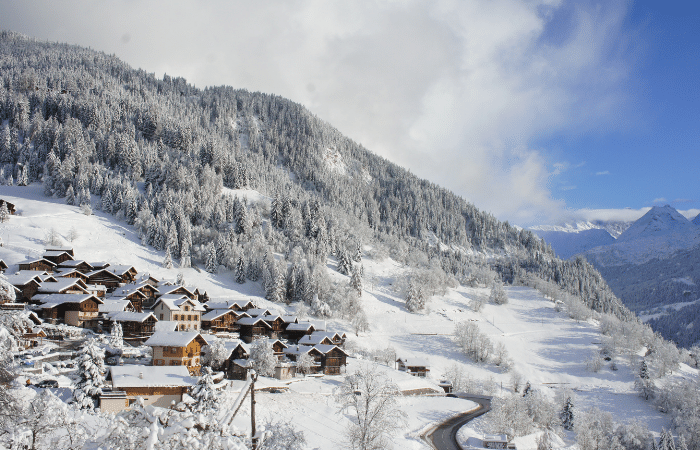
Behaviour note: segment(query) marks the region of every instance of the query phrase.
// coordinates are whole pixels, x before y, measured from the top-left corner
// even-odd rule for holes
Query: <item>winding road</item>
[[[479,407],[472,410],[453,417],[445,421],[432,431],[425,435],[425,440],[437,450],[462,450],[457,441],[457,433],[462,426],[473,419],[482,415],[490,410],[491,401],[491,397],[472,395],[465,393],[456,393],[457,397],[473,401],[479,404]]]

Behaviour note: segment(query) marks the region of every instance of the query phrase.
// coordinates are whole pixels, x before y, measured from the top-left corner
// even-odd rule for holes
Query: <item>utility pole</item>
[[[251,378],[252,380],[250,388],[251,402],[251,434],[252,450],[256,450],[257,448],[256,428],[255,413],[255,401],[254,386],[257,379],[257,373],[252,373]]]

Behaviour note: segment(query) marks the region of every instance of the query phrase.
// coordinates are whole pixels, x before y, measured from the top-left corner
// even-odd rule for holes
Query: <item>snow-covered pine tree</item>
[[[561,422],[564,429],[570,431],[574,429],[574,405],[571,397],[567,397],[560,415]]]
[[[4,222],[8,221],[10,217],[10,213],[7,207],[7,203],[3,201],[1,206],[0,204],[0,222],[4,223]]]
[[[176,283],[177,285],[184,286],[185,284],[184,274],[182,272],[178,272]]]
[[[496,279],[493,283],[489,298],[490,303],[498,305],[508,304],[508,298],[506,293],[502,282],[500,279]]]
[[[274,353],[274,351],[270,342],[267,338],[258,338],[253,341],[250,348],[250,354],[249,358],[251,362],[252,367],[258,375],[270,377],[274,375],[275,368],[277,364],[278,360]]]
[[[217,261],[216,249],[213,242],[210,242],[205,249],[205,270],[210,273],[216,273],[218,268]]]
[[[423,292],[422,287],[411,278],[409,281],[409,284],[406,295],[406,308],[411,312],[416,312],[421,310],[425,307],[426,301],[425,296]]]
[[[362,282],[362,277],[360,272],[361,264],[353,264],[352,267],[350,281],[350,287],[357,292],[358,296],[362,296],[363,285]]]
[[[190,249],[188,241],[183,241],[181,245],[180,258],[180,268],[187,268],[191,267]]]
[[[646,400],[654,398],[655,394],[655,386],[654,382],[650,377],[649,369],[646,360],[641,360],[639,372],[635,378],[635,387],[638,391],[640,396]]]
[[[94,408],[94,398],[101,394],[101,387],[105,381],[104,351],[100,348],[96,339],[90,338],[83,346],[80,351],[77,358],[77,371],[80,378],[74,391],[74,402],[81,408],[86,409],[90,409]]]
[[[121,350],[123,347],[123,334],[122,325],[118,322],[114,322],[110,334],[110,345],[113,349],[117,350]]]
[[[237,261],[236,266],[236,282],[240,284],[241,284],[245,283],[246,279],[245,272],[246,274],[245,267],[245,262],[242,254],[240,254]]]
[[[191,406],[193,411],[208,414],[206,413],[212,414],[217,402],[217,397],[212,374],[212,369],[209,367],[203,367],[201,371],[201,375],[196,385],[191,388],[190,395],[195,401]]]
[[[166,247],[164,260],[162,266],[167,269],[172,269],[173,267],[173,263],[170,251],[170,249]]]

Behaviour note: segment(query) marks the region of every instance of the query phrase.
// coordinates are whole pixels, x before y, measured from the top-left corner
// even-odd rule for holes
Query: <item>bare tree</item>
[[[344,382],[337,389],[335,393],[337,401],[340,405],[341,411],[349,412],[353,419],[347,431],[347,436],[350,442],[350,448],[354,450],[376,450],[390,448],[390,435],[404,426],[406,414],[398,408],[397,401],[400,391],[397,385],[387,377],[385,373],[377,370],[375,366],[364,366],[351,375],[346,376]]]

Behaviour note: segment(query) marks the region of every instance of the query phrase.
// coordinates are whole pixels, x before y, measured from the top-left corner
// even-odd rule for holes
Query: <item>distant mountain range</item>
[[[691,221],[669,205],[661,207],[653,207],[639,219],[631,223],[619,222],[582,222],[571,225],[532,227],[535,233],[549,243],[556,254],[563,258],[571,258],[577,255],[583,256],[599,270],[615,293],[627,306],[648,321],[656,331],[684,346],[692,345],[700,340],[700,244],[700,214]]]

